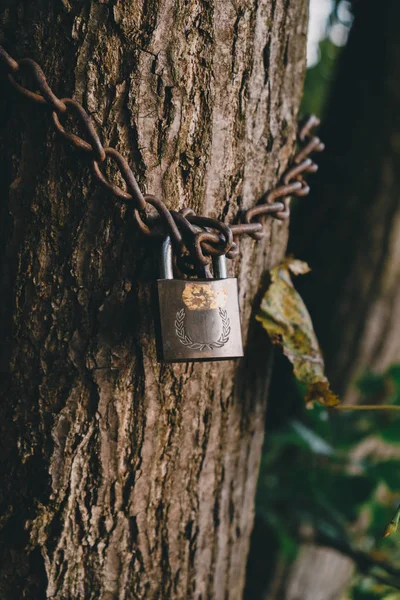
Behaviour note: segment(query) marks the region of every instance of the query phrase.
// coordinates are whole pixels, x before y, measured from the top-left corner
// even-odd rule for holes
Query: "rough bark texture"
[[[0,598],[112,599],[155,598],[241,598],[253,513],[253,504],[263,433],[269,354],[265,336],[248,324],[264,268],[282,258],[288,236],[284,224],[270,223],[264,243],[242,242],[240,259],[230,269],[238,275],[244,337],[248,344],[245,361],[159,366],[155,359],[152,282],[157,278],[156,247],[139,237],[134,228],[131,214],[98,188],[91,178],[85,160],[55,137],[45,112],[11,94],[3,78],[0,117],[0,168],[2,287],[1,514]],[[117,146],[135,167],[141,186],[150,192],[161,195],[171,209],[188,205],[200,213],[231,220],[241,208],[252,206],[266,187],[275,184],[292,154],[304,70],[307,0],[226,0],[49,1],[2,0],[0,12],[1,42],[15,57],[31,56],[41,64],[57,94],[77,98],[91,111],[106,144]]]
[[[348,44],[342,55],[322,134],[327,147],[310,201],[301,205],[294,223],[292,251],[311,265],[312,273],[303,282],[301,290],[309,307],[326,357],[327,369],[333,387],[347,403],[357,401],[359,395],[354,385],[357,378],[368,369],[381,372],[400,359],[400,321],[398,317],[400,306],[400,153],[399,149],[400,129],[399,108],[400,96],[400,41],[397,24],[400,18],[400,4],[391,0],[378,8],[373,0],[354,3],[355,19]],[[304,549],[295,565],[284,597],[288,600],[299,598],[303,600],[340,600],[352,569],[352,562],[329,550],[329,575],[326,571],[327,551],[310,547]],[[321,595],[315,594],[316,573],[326,573]]]

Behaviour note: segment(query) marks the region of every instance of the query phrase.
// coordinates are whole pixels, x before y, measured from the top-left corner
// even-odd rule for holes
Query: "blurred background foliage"
[[[285,364],[282,356],[277,356],[278,370],[286,373],[290,382],[282,396],[281,388],[275,394],[273,380],[271,397],[275,400],[268,408],[267,425],[256,503],[256,521],[250,552],[245,598],[249,600],[284,598],[285,580],[302,544],[309,543],[334,549],[351,559],[354,565],[353,577],[343,597],[349,600],[394,600],[400,598],[400,532],[385,538],[384,534],[400,503],[400,411],[334,411],[318,405],[311,410],[304,409],[304,392],[294,379],[289,366]],[[302,109],[303,114],[313,113],[323,118],[331,87],[335,78],[335,66],[352,24],[352,5],[348,1],[314,0],[311,4],[307,74]],[[394,364],[382,374],[367,372],[356,382],[363,404],[389,404],[400,408],[400,364]]]
[[[302,108],[302,114],[315,114],[322,119],[331,87],[334,80],[335,65],[341,50],[345,46],[353,20],[350,2],[343,0],[336,1],[330,0],[310,0],[310,14],[307,56],[308,67],[305,81]]]
[[[393,518],[400,501],[400,441],[398,433],[400,425],[400,411],[355,411],[337,412],[318,405],[311,410],[301,410],[304,400],[301,388],[297,386],[298,417],[279,424],[270,419],[264,447],[256,504],[258,528],[264,538],[275,540],[275,550],[268,558],[262,551],[251,559],[259,563],[260,559],[276,566],[278,561],[287,568],[297,555],[300,543],[310,541],[319,545],[336,549],[353,560],[356,570],[347,598],[357,600],[400,598],[400,578],[400,534],[383,537],[388,524]],[[400,407],[400,365],[395,365],[382,375],[368,373],[357,383],[366,404],[374,404],[378,401]],[[253,589],[248,589],[248,598],[264,597],[259,592],[275,572],[273,567],[268,575],[263,569],[260,589],[255,576]]]

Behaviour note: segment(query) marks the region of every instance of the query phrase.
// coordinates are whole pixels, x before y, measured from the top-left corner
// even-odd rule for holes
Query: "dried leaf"
[[[391,521],[387,527],[383,536],[385,538],[390,536],[398,531],[400,526],[400,505],[399,505],[396,512],[395,516],[392,521]]]
[[[281,345],[284,353],[293,365],[295,375],[299,382],[306,385],[306,402],[308,406],[318,402],[326,406],[336,406],[339,402],[338,397],[330,390],[329,383],[324,372],[324,363],[318,341],[315,334],[310,316],[302,299],[293,286],[290,273],[296,275],[308,273],[310,269],[306,263],[289,257],[281,264],[270,271],[271,283],[262,301],[257,318],[266,330],[273,343]]]

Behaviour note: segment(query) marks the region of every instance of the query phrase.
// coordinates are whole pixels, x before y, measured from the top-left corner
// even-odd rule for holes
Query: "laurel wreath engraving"
[[[185,309],[182,309],[176,313],[175,328],[176,334],[182,344],[193,350],[197,350],[201,351],[206,350],[212,350],[224,346],[229,339],[231,329],[230,326],[230,321],[227,314],[227,311],[219,307],[219,314],[221,318],[223,327],[219,339],[213,342],[194,342],[187,334],[185,330]]]

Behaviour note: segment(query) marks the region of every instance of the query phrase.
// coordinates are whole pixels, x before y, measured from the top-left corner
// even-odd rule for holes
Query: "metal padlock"
[[[243,356],[237,285],[237,278],[227,278],[226,256],[221,256],[213,260],[214,279],[174,279],[172,248],[169,236],[163,243],[161,261],[161,277],[158,281],[158,288],[160,319],[160,338],[158,346],[159,362],[180,362],[226,360]]]

